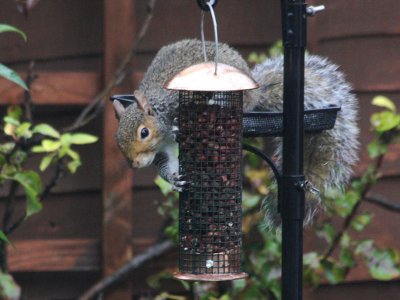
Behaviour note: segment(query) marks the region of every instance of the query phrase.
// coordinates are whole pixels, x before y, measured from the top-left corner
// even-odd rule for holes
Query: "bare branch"
[[[65,167],[64,162],[62,159],[58,161],[57,162],[53,176],[43,190],[42,195],[41,193],[40,200],[42,201],[50,194],[51,190],[55,187],[58,182],[58,180],[62,178],[64,176],[65,172]]]
[[[30,88],[33,82],[37,79],[37,75],[33,73],[34,65],[35,67],[35,62],[31,61],[28,68],[27,73],[27,75],[25,81],[26,84],[29,89],[24,93],[24,109],[25,117],[27,121],[31,122],[33,121],[32,110],[32,99],[31,92]]]
[[[10,187],[9,194],[8,194],[6,202],[6,206],[3,215],[3,219],[2,226],[4,232],[7,227],[8,227],[14,212],[15,206],[15,201],[16,193],[18,189],[18,182],[14,181],[12,181]],[[7,245],[5,241],[1,240],[0,241],[0,270],[3,272],[7,272],[8,270],[7,249]]]
[[[98,295],[102,294],[112,286],[120,282],[124,279],[133,271],[138,268],[142,266],[146,263],[166,253],[171,249],[172,249],[174,245],[172,241],[167,240],[150,247],[142,254],[139,255],[124,265],[119,269],[109,276],[104,278],[98,282],[86,291],[78,300],[87,300],[92,299]]]
[[[134,56],[136,50],[139,44],[141,43],[147,32],[153,17],[154,8],[156,4],[157,0],[149,0],[147,11],[147,15],[145,20],[138,34],[129,51],[126,55],[113,75],[110,80],[106,85],[104,89],[95,97],[91,103],[87,105],[71,126],[65,129],[65,131],[72,131],[77,129],[83,126],[88,123],[96,117],[103,109],[104,103],[113,88],[126,78],[127,74],[129,74],[128,70],[127,70]]]
[[[380,195],[376,195],[372,194],[374,195],[369,195],[365,197],[365,201],[373,204],[388,210],[392,212],[399,212],[400,214],[400,204],[394,203],[387,200],[387,199]]]

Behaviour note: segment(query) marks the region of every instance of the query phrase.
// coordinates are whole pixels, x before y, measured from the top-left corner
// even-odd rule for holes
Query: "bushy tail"
[[[310,192],[306,192],[306,201],[305,224],[310,224],[319,206],[323,208],[325,203],[321,203],[321,197],[328,188],[343,189],[350,179],[352,172],[352,167],[358,160],[357,152],[359,145],[358,139],[359,131],[357,124],[357,115],[358,105],[356,97],[351,92],[351,87],[342,72],[338,70],[338,66],[331,63],[325,58],[309,54],[305,61],[305,109],[313,109],[324,108],[330,105],[341,106],[334,129],[313,135],[306,135],[304,142],[304,171],[306,178],[314,187],[320,191],[320,195]],[[257,91],[253,92],[252,97],[257,99],[255,106],[245,108],[246,110],[259,109],[269,111],[282,111],[283,73],[283,57],[269,58],[261,64],[256,66],[252,71],[253,78],[260,84],[261,88]],[[270,227],[278,225],[280,219],[277,215],[276,195],[272,195],[265,200],[266,222]],[[281,139],[277,139],[276,154],[280,162],[282,157],[282,146]]]

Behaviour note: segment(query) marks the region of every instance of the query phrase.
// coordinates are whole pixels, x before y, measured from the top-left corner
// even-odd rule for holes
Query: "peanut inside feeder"
[[[256,88],[257,86],[253,80],[234,67],[218,63],[218,74],[215,74],[215,63],[204,63],[190,67],[176,75],[165,87],[172,90],[179,90],[179,154],[180,172],[188,183],[180,195],[179,214],[179,266],[180,272],[175,276],[181,279],[214,281],[236,279],[247,276],[241,269],[242,235],[241,227],[242,207],[242,143],[243,90]]]

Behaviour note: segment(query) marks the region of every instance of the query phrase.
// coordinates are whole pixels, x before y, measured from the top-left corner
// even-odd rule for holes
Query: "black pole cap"
[[[197,2],[199,6],[203,11],[208,11],[206,12],[210,11],[209,6],[207,4],[208,1],[204,0],[197,0]],[[212,7],[215,8],[218,2],[218,0],[214,0],[214,5],[213,3]]]

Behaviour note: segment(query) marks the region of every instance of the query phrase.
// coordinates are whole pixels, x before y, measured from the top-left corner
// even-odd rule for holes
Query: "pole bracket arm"
[[[304,175],[282,175],[279,188],[280,199],[279,200],[280,211],[282,219],[289,220],[297,220],[302,221],[304,217],[304,201],[301,201],[302,205],[300,206],[296,202],[298,198],[297,196],[300,192],[302,198],[304,199],[304,192],[306,181]],[[286,201],[282,201],[283,198]]]

